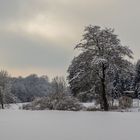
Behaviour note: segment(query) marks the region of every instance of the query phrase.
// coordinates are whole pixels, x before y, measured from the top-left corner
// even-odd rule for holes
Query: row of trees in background
[[[49,83],[49,80],[47,76],[43,76],[39,77],[37,75],[33,74],[31,75],[30,75],[24,78],[22,77],[15,78],[11,78],[11,81],[12,85],[11,90],[12,94],[16,96],[18,100],[18,102],[28,102],[32,101],[35,97],[40,97],[45,96],[49,93],[52,92],[52,86],[50,81]]]

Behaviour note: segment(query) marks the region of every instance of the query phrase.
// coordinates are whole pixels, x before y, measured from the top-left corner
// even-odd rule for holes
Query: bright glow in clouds
[[[42,15],[39,15],[35,18],[30,20],[18,22],[17,23],[13,22],[4,28],[12,32],[17,32],[17,34],[20,30],[20,32],[24,32],[28,34],[35,35],[36,35],[42,38],[56,41],[56,40],[58,41],[60,37],[64,38],[67,33],[67,31],[69,32],[72,37],[72,31],[68,29],[65,28],[65,25],[61,25],[64,23],[55,23],[57,22],[50,19],[47,19],[46,17]]]
[[[6,0],[1,0],[0,3],[0,60],[1,68],[6,69],[13,75],[17,76],[22,75],[24,76],[32,73],[36,73],[40,75],[45,74],[51,77],[58,75],[66,75],[66,71],[74,55],[74,47],[81,39],[83,33],[84,27],[90,24],[97,25],[104,27],[108,27],[115,28],[116,35],[118,34],[124,45],[129,45],[134,52],[135,56],[134,56],[136,61],[139,57],[140,48],[139,47],[140,41],[139,37],[140,27],[139,28],[140,20],[139,14],[140,12],[140,7],[139,9],[140,1],[138,0],[129,1],[127,0],[72,0],[70,1],[62,0],[14,0],[10,1]]]

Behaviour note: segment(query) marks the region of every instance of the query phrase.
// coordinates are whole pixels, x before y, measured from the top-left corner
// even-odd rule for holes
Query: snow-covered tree
[[[134,76],[133,89],[135,91],[135,95],[138,97],[140,97],[140,60],[138,60],[135,66],[135,72]]]
[[[14,102],[16,100],[15,96],[11,93],[11,82],[10,77],[7,71],[1,70],[0,73],[0,103],[3,110],[4,108],[4,104],[6,104]]]
[[[111,83],[114,78],[114,74],[115,76],[118,71],[129,71],[128,67],[130,67],[130,63],[126,58],[126,57],[133,58],[132,56],[132,52],[127,46],[123,46],[118,38],[118,36],[114,34],[114,30],[106,28],[102,29],[98,26],[93,26],[91,25],[87,27],[86,26],[82,41],[74,48],[81,50],[83,54],[85,54],[89,56],[89,58],[83,61],[82,62],[83,58],[79,60],[78,68],[73,68],[73,62],[72,64],[69,68],[68,72],[71,73],[69,77],[69,82],[71,86],[71,81],[75,80],[77,77],[81,77],[81,80],[85,81],[84,80],[80,75],[86,71],[88,71],[89,72],[91,77],[93,78],[92,74],[96,76],[96,80],[95,82],[96,84],[93,84],[91,90],[95,88],[95,85],[98,84],[101,92],[98,92],[99,97],[101,106],[105,111],[109,111],[109,106],[107,96],[108,96],[108,92],[111,88]],[[80,63],[81,64],[83,63],[82,67],[80,67]],[[87,68],[86,62],[87,63],[89,63]],[[80,54],[77,58],[73,58],[75,59],[79,58]],[[76,64],[75,67],[77,67]]]

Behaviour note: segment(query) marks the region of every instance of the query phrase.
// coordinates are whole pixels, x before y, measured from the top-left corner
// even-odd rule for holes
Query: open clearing
[[[140,113],[136,112],[125,112],[127,113],[119,112],[82,112],[74,112],[52,111],[30,111],[16,110],[12,110],[8,109],[10,110],[0,110],[0,140],[134,140],[139,139],[140,135],[139,133],[140,127]]]

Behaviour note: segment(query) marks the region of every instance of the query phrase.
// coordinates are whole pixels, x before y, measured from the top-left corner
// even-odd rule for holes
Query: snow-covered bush
[[[46,110],[44,109],[53,110],[64,110],[73,111],[77,111],[82,109],[82,105],[78,102],[78,100],[73,97],[63,94],[51,94],[46,97],[40,98],[35,99],[34,101],[29,104],[23,106],[23,109],[36,110]]]
[[[133,102],[132,98],[125,96],[123,96],[119,98],[119,107],[122,109],[130,108],[131,107]]]
[[[93,106],[89,106],[91,107],[87,107],[86,110],[87,111],[103,111],[101,109]]]
[[[34,101],[27,105],[23,106],[23,109],[41,110],[46,110],[44,109],[53,110],[64,110],[73,111],[77,111],[82,109],[82,106],[77,99],[73,97],[68,94],[67,89],[66,83],[63,77],[55,77],[52,81],[52,89],[53,89],[51,93],[45,97],[40,98],[36,98]]]

